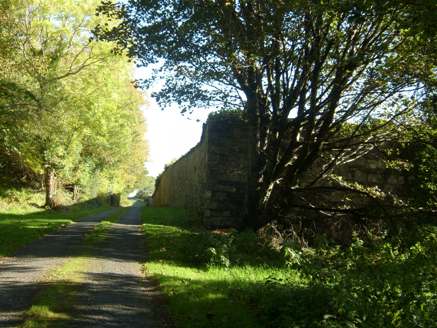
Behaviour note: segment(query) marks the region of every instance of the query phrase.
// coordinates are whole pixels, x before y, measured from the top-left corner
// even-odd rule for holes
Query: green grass
[[[402,233],[403,242],[409,237],[409,246],[402,245],[399,235],[388,235],[372,236],[373,242],[367,246],[357,238],[349,248],[342,249],[334,245],[323,235],[315,239],[314,248],[303,248],[296,242],[289,240],[280,245],[281,250],[272,248],[266,235],[262,238],[251,232],[238,233],[233,231],[211,233],[196,227],[196,218],[186,210],[175,208],[148,208],[143,209],[143,227],[150,253],[150,261],[144,265],[146,274],[160,284],[169,303],[169,310],[178,327],[270,327],[274,328],[311,327],[434,327],[437,314],[437,227],[431,226],[418,227],[417,232],[407,231]]]
[[[64,212],[52,210],[48,210],[27,206],[10,206],[8,210],[4,209],[0,209],[0,258],[8,255],[13,252],[51,232],[59,229],[73,222],[85,217],[111,209],[114,209],[107,206],[93,207],[70,206],[70,212]]]
[[[272,275],[278,276],[283,274],[278,268],[263,266],[253,266],[249,265],[226,268],[214,266],[195,265],[190,258],[180,253],[190,234],[189,226],[194,217],[189,212],[176,208],[158,208],[148,207],[143,209],[143,228],[145,233],[150,254],[150,261],[144,265],[146,274],[160,284],[169,302],[169,309],[178,327],[208,326],[217,327],[261,327],[258,323],[255,315],[256,311],[247,301],[248,297],[246,291],[251,286],[264,283],[266,278]]]
[[[103,221],[102,221],[95,227],[93,231],[84,238],[84,245],[87,247],[92,247],[97,244],[101,243],[107,236],[106,232],[107,230],[112,224],[117,222],[118,220],[129,208],[125,208],[109,216]]]
[[[61,266],[48,272],[44,278],[45,284],[35,297],[35,304],[28,310],[24,312],[24,321],[18,328],[31,328],[68,327],[70,322],[75,319],[68,314],[70,309],[75,305],[76,298],[78,291],[77,287],[82,281],[80,272],[86,271],[86,267],[93,264],[88,259],[90,252],[89,247],[96,248],[106,237],[106,230],[122,216],[128,209],[128,207],[111,215],[97,225],[92,232],[85,237],[84,242],[85,250],[76,257],[67,261]]]
[[[28,310],[24,312],[24,321],[18,328],[37,328],[60,327],[68,327],[68,323],[74,319],[67,313],[70,313],[69,309],[74,305],[77,293],[77,286],[81,281],[81,276],[79,272],[84,270],[87,264],[86,257],[78,257],[73,259],[69,259],[64,265],[49,271],[44,278],[44,288],[38,292],[35,297],[36,303]]]

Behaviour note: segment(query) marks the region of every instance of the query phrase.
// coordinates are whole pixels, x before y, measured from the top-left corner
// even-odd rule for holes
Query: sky
[[[182,116],[177,104],[163,110],[158,106],[154,99],[150,96],[150,106],[143,109],[143,113],[146,119],[147,131],[145,137],[148,141],[150,146],[149,161],[144,164],[149,172],[149,175],[155,177],[164,170],[164,165],[169,163],[174,158],[178,158],[185,154],[199,142],[202,134],[202,125],[205,122],[210,111],[206,109],[195,109],[193,114]],[[149,70],[145,68],[138,68],[135,75],[136,79],[146,78]],[[149,95],[154,91],[159,90],[159,86],[146,91]],[[199,118],[200,122],[195,121]]]

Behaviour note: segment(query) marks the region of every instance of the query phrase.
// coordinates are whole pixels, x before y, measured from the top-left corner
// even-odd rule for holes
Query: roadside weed
[[[420,226],[414,236],[409,232],[391,235],[372,236],[373,244],[366,245],[357,236],[349,247],[340,248],[325,236],[318,236],[312,243],[314,247],[303,247],[300,243],[285,240],[280,244],[269,247],[272,243],[249,231],[241,233],[232,230],[222,231],[205,231],[195,225],[194,215],[180,208],[144,208],[143,213],[143,227],[150,253],[150,261],[144,265],[146,274],[160,284],[169,303],[169,309],[178,327],[270,327],[274,328],[311,327],[434,327],[437,313],[437,228],[433,226]],[[405,240],[410,242],[405,247]]]

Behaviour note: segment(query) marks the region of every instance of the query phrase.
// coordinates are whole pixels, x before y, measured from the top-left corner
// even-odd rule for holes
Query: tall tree
[[[46,193],[46,206],[52,207],[55,203],[56,186],[64,184],[79,184],[86,179],[84,175],[93,174],[98,170],[113,176],[122,176],[117,184],[120,189],[129,185],[146,173],[143,169],[123,176],[122,171],[131,166],[140,167],[147,157],[147,148],[142,144],[144,119],[139,108],[144,104],[144,95],[131,84],[132,65],[126,56],[111,53],[111,45],[106,42],[97,42],[91,38],[91,30],[99,23],[118,24],[94,15],[97,1],[89,0],[78,2],[71,0],[52,1],[40,0],[21,0],[15,2],[7,1],[5,6],[8,31],[1,35],[0,50],[7,55],[1,63],[0,98],[4,116],[11,123],[4,128],[0,140],[0,147],[23,166],[43,177],[43,183]],[[9,41],[11,46],[2,46]]]
[[[312,187],[336,165],[362,155],[383,137],[387,138],[387,128],[380,137],[377,132],[398,116],[407,112],[415,106],[415,102],[402,94],[416,92],[422,87],[414,76],[398,74],[402,67],[414,59],[407,46],[416,38],[419,32],[411,27],[411,20],[419,18],[415,10],[433,9],[431,2],[411,1],[388,2],[376,0],[354,1],[328,1],[306,0],[294,1],[272,0],[172,0],[162,2],[129,0],[127,4],[117,6],[106,2],[99,11],[115,18],[124,16],[125,22],[115,28],[98,27],[97,32],[103,39],[118,40],[120,49],[125,47],[132,57],[138,58],[138,64],[147,66],[163,59],[163,65],[144,86],[160,78],[165,78],[164,87],[152,96],[164,107],[175,101],[182,107],[182,112],[205,106],[243,107],[249,127],[249,153],[247,201],[243,216],[243,226],[256,229],[286,213],[294,206],[302,191]],[[329,163],[317,169],[319,173],[313,180],[302,183],[301,178],[321,156],[331,159]],[[353,128],[342,128],[351,121]],[[429,29],[429,20],[422,29]]]

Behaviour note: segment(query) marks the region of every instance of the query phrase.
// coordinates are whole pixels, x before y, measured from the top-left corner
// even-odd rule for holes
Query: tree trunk
[[[259,153],[259,140],[260,136],[259,121],[259,104],[256,93],[248,96],[246,111],[249,129],[248,152],[247,181],[246,201],[242,215],[242,224],[240,228],[242,230],[249,228],[253,228],[253,226],[258,226],[255,223],[259,214],[259,189],[260,167],[259,162],[260,158]]]
[[[73,191],[73,199],[74,203],[76,203],[78,199],[79,195],[79,186],[76,184],[74,184]]]
[[[54,170],[48,165],[47,165],[45,169],[44,186],[45,187],[46,195],[45,207],[53,208],[53,207],[57,205],[55,204],[54,195],[56,191],[56,179]]]

